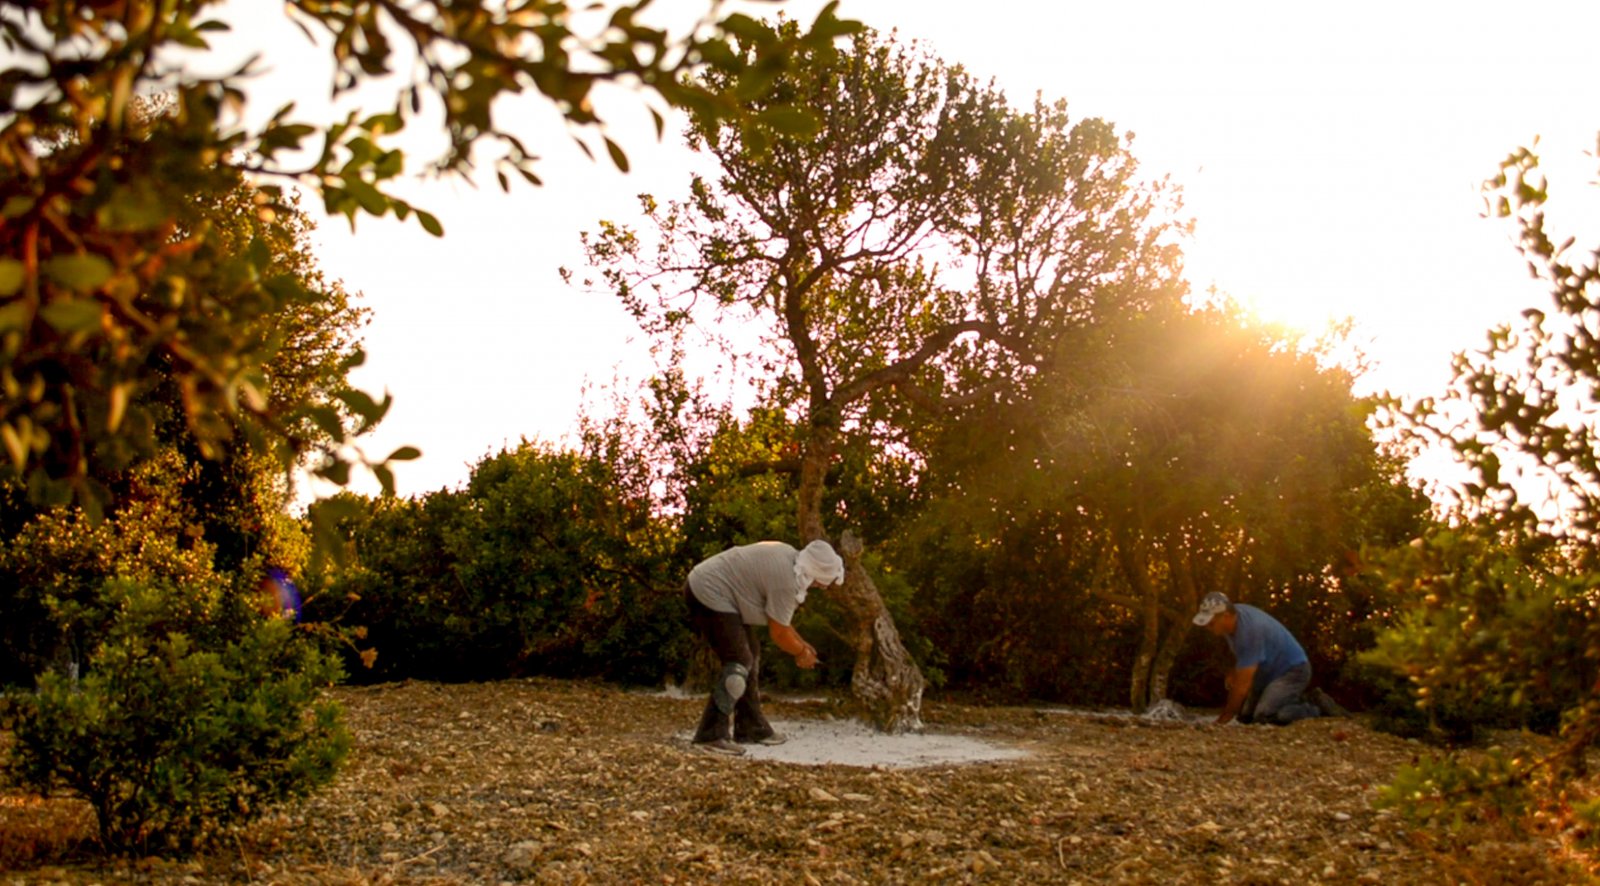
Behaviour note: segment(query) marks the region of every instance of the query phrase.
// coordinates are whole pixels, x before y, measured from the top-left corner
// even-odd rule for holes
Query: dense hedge
[[[688,659],[689,639],[679,593],[683,572],[673,560],[677,543],[664,522],[652,518],[648,502],[627,496],[606,460],[530,443],[480,460],[464,489],[439,491],[416,499],[359,499],[358,514],[340,527],[351,552],[349,566],[312,573],[306,617],[333,620],[365,630],[365,640],[350,652],[352,677],[360,682],[399,679],[484,680],[530,674],[597,677],[635,683],[657,683]],[[377,653],[369,666],[355,660],[363,650]]]

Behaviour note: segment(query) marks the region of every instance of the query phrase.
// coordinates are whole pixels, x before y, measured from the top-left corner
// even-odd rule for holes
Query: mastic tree
[[[844,515],[823,511],[828,474],[847,437],[864,434],[878,447],[892,442],[905,411],[991,396],[1038,365],[1055,331],[1081,323],[1102,304],[1136,302],[1171,281],[1177,263],[1158,212],[1165,197],[1160,188],[1138,186],[1128,142],[1100,119],[1072,122],[1063,103],[1036,102],[1026,110],[1014,109],[998,89],[895,39],[867,33],[845,47],[807,48],[752,107],[764,113],[789,105],[808,108],[819,126],[813,131],[754,130],[701,119],[689,128],[690,142],[716,162],[717,171],[691,179],[688,198],[664,203],[645,197],[643,231],[609,221],[585,240],[591,264],[648,331],[669,340],[693,327],[720,338],[762,387],[768,405],[783,409],[800,429],[794,461],[799,542],[835,535],[848,566],[843,590],[834,594],[850,614],[847,633],[856,652],[854,691],[878,726],[891,732],[918,725],[923,677],[903,647],[870,577],[859,567],[860,543]],[[726,88],[725,74],[711,70],[702,81],[715,92]]]
[[[1600,248],[1577,253],[1572,238],[1559,241],[1547,230],[1544,205],[1549,194],[1535,154],[1523,148],[1509,156],[1486,188],[1490,214],[1515,221],[1522,255],[1535,278],[1549,287],[1550,303],[1490,331],[1482,350],[1456,355],[1454,380],[1444,396],[1405,405],[1396,420],[1423,443],[1444,446],[1469,472],[1455,488],[1457,505],[1449,522],[1379,561],[1377,570],[1401,602],[1402,611],[1368,658],[1408,680],[1418,705],[1438,727],[1469,713],[1483,725],[1521,725],[1555,730],[1561,739],[1551,750],[1431,758],[1403,770],[1384,797],[1416,817],[1449,822],[1472,816],[1519,818],[1534,807],[1563,826],[1579,818],[1590,835],[1600,820],[1600,801],[1575,780],[1600,733],[1600,621],[1594,613],[1600,586],[1596,543],[1600,520],[1600,432],[1595,404],[1600,401]]]
[[[397,135],[410,124],[439,127],[448,134],[448,148],[428,165],[435,171],[463,175],[491,163],[503,188],[516,176],[537,184],[536,143],[501,114],[500,99],[529,92],[552,104],[587,150],[591,141],[625,170],[627,156],[606,134],[589,96],[601,83],[638,87],[661,125],[669,108],[746,121],[742,100],[760,93],[797,45],[828,42],[850,28],[825,7],[809,31],[786,44],[741,13],[721,14],[718,5],[686,32],[675,34],[640,20],[648,1],[620,4],[583,31],[583,18],[565,3],[290,0],[283,12],[331,52],[334,95],[383,81],[394,85],[393,104],[331,122],[303,118],[288,104],[259,125],[243,123],[247,78],[260,75],[253,60],[220,74],[207,72],[208,35],[227,27],[211,15],[216,1],[136,2],[2,0],[0,42],[9,59],[0,79],[0,444],[36,502],[76,501],[93,511],[107,499],[89,468],[95,451],[107,447],[149,448],[150,428],[127,409],[155,381],[153,366],[180,391],[188,434],[208,456],[239,436],[279,439],[292,458],[318,451],[315,471],[336,483],[347,480],[353,461],[374,465],[386,489],[392,484],[383,459],[303,435],[312,424],[339,441],[380,418],[388,404],[347,386],[328,391],[272,390],[261,370],[285,343],[249,334],[254,322],[295,302],[304,294],[289,279],[265,275],[272,249],[259,241],[231,242],[211,226],[186,224],[182,209],[193,192],[220,194],[241,171],[256,179],[255,212],[274,213],[294,186],[333,215],[414,218],[431,233],[443,232],[439,219],[392,194],[392,185],[411,169]],[[729,92],[716,91],[687,75],[708,65],[717,67]],[[170,99],[163,114],[138,114],[138,99],[156,93]],[[790,108],[776,110],[779,124],[805,119]],[[355,428],[340,427],[341,411],[359,418]]]
[[[1403,481],[1398,460],[1380,450],[1365,422],[1372,407],[1350,394],[1350,374],[1224,305],[1195,310],[1173,303],[1126,318],[1112,318],[1061,341],[1060,358],[1033,379],[1029,395],[1013,404],[980,407],[945,425],[927,450],[929,506],[922,519],[935,525],[965,522],[972,532],[1007,540],[983,562],[972,587],[950,601],[949,621],[977,608],[993,613],[984,652],[992,668],[1018,672],[1030,685],[1044,682],[1029,663],[1071,660],[1064,668],[1102,682],[1126,673],[1126,702],[1138,711],[1169,695],[1174,665],[1186,651],[1195,605],[1211,590],[1272,610],[1302,637],[1318,666],[1334,672],[1359,638],[1351,632],[1370,608],[1369,587],[1350,578],[1363,544],[1392,542],[1415,532],[1425,504]],[[1108,669],[1107,650],[1121,650],[1131,657]]]

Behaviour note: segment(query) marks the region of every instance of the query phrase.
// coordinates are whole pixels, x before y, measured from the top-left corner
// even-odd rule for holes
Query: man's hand
[[[1222,711],[1215,722],[1216,725],[1223,725],[1233,721],[1243,707],[1254,681],[1257,666],[1253,665],[1246,668],[1237,668],[1227,674],[1225,681],[1228,692],[1228,698]]]
[[[795,656],[795,660],[798,667],[802,669],[809,670],[815,667],[819,661],[815,648],[806,643],[804,648]]]
[[[813,669],[818,662],[816,650],[808,643],[790,626],[781,624],[769,618],[769,631],[775,643],[784,651],[792,655],[800,669]]]

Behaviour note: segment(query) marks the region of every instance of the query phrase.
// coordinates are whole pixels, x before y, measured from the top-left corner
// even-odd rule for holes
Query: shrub
[[[86,674],[77,682],[56,673],[41,677],[37,691],[16,698],[15,743],[6,768],[22,786],[47,793],[64,787],[81,795],[94,807],[103,847],[113,852],[187,852],[230,827],[251,821],[274,803],[303,795],[331,780],[350,746],[339,708],[319,695],[339,674],[338,665],[284,619],[252,617],[240,606],[203,607],[208,591],[117,580],[104,584],[100,600],[117,615],[90,654]]]
[[[1582,702],[1597,678],[1593,650],[1600,649],[1600,624],[1592,616],[1597,577],[1563,562],[1558,551],[1525,551],[1491,527],[1472,524],[1435,531],[1381,558],[1377,564],[1402,609],[1360,661],[1402,678],[1433,732],[1460,733],[1460,724],[1494,727],[1522,727],[1546,732],[1558,729],[1564,712]],[[1403,698],[1402,689],[1393,688],[1395,699]]]
[[[523,675],[592,676],[637,683],[656,683],[687,654],[689,635],[678,594],[683,572],[671,565],[677,537],[604,456],[526,443],[480,460],[464,490],[441,490],[417,500],[351,500],[350,515],[339,527],[351,553],[347,566],[308,577],[310,593],[305,616],[360,627],[377,655],[372,669],[350,667],[358,679],[484,680]]]

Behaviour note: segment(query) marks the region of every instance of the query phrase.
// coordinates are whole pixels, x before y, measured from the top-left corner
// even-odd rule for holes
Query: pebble
[[[837,802],[839,799],[827,791],[817,787],[811,787],[808,792],[811,799],[817,802]]]
[[[1333,815],[1334,821],[1345,822],[1351,821],[1352,817],[1349,813],[1343,812],[1336,812]]]
[[[513,845],[505,854],[502,859],[506,867],[519,874],[525,873],[532,867],[544,850],[543,844],[537,841],[523,841]]]

